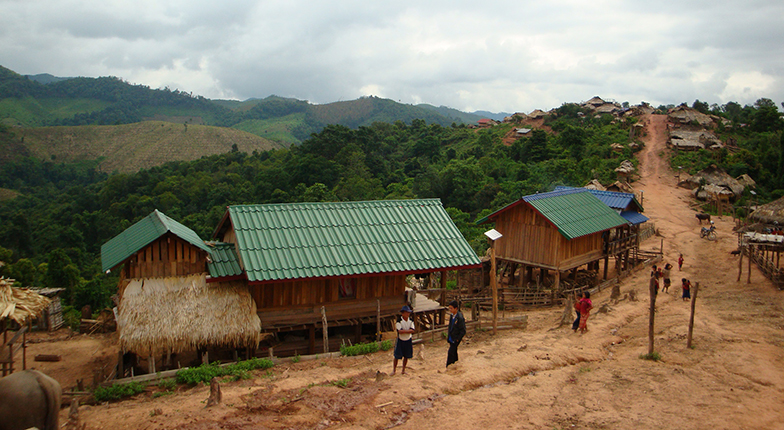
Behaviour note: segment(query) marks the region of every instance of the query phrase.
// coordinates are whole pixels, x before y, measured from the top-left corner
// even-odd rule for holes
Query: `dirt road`
[[[249,380],[223,385],[223,404],[205,410],[209,387],[181,388],[175,394],[154,398],[150,395],[109,405],[81,407],[81,415],[90,429],[169,429],[334,428],[339,429],[456,427],[460,428],[585,429],[766,429],[783,428],[780,409],[784,401],[784,303],[781,294],[753,267],[750,284],[746,283],[746,266],[741,282],[737,282],[737,257],[730,254],[736,244],[731,218],[716,219],[720,239],[713,243],[701,239],[688,191],[677,188],[666,160],[664,116],[644,117],[646,148],[641,152],[641,178],[634,187],[643,191],[645,212],[662,234],[645,242],[643,249],[658,248],[663,238],[665,260],[674,264],[682,252],[686,261],[682,272],[673,269],[673,288],[658,297],[655,332],[655,349],[662,357],[658,362],[639,359],[648,347],[648,270],[644,269],[623,281],[621,291],[637,290],[639,301],[622,300],[605,313],[592,314],[585,336],[557,326],[562,309],[531,311],[526,331],[502,331],[495,337],[485,332],[474,333],[460,348],[460,362],[445,371],[446,341],[425,344],[422,357],[410,363],[408,375],[382,376],[392,370],[390,353],[377,353],[366,358],[339,358],[284,364]],[[690,303],[680,299],[679,279],[685,277],[699,284],[693,350],[686,347]],[[609,301],[609,290],[593,298],[596,309]]]

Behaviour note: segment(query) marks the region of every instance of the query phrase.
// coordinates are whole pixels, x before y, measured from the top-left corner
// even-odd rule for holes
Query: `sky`
[[[692,103],[695,99],[720,105],[730,101],[748,105],[765,96],[781,107],[784,97],[784,0],[706,1],[570,0],[512,1],[388,1],[223,0],[0,0],[0,65],[21,74],[48,73],[57,76],[116,76],[134,84],[184,91],[212,99],[263,98],[273,94],[321,104],[373,95],[409,104],[425,103],[467,111],[520,112],[554,108],[568,102],[581,102],[596,96],[619,102],[662,104]]]

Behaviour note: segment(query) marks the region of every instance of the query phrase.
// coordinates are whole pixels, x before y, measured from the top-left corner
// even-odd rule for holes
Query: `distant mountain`
[[[354,128],[380,122],[392,123],[399,121],[409,124],[416,119],[444,126],[465,123],[475,123],[485,115],[470,114],[446,107],[403,104],[373,96],[353,100],[317,105],[305,101],[277,96],[241,101],[208,99],[178,90],[154,89],[141,85],[132,85],[117,77],[83,78],[63,78],[45,74],[22,76],[0,65],[0,124],[29,127],[52,126],[108,125],[129,124],[152,120],[192,125],[196,124],[236,128],[287,146],[297,144],[332,123]]]
[[[502,121],[503,119],[512,115],[512,113],[501,112],[497,113],[490,112],[486,111],[476,111],[471,113],[482,118],[487,118],[499,121]]]
[[[419,104],[417,107],[434,111],[443,116],[449,118],[453,118],[455,122],[473,124],[484,117],[472,113],[468,113],[444,106],[436,107],[429,104]]]
[[[73,79],[68,77],[57,77],[47,73],[42,74],[32,75],[23,75],[27,78],[33,81],[43,84],[49,84],[55,82],[59,82],[64,80]]]

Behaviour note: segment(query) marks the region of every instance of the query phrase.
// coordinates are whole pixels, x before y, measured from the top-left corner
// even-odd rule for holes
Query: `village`
[[[25,297],[30,313],[22,305],[3,313],[4,344],[11,352],[2,369],[5,375],[24,368],[40,370],[58,380],[64,392],[60,423],[75,428],[412,428],[458,420],[460,425],[494,428],[776,428],[783,383],[784,307],[779,256],[782,246],[780,202],[758,207],[745,222],[735,218],[732,203],[745,188],[754,186],[752,177],[733,178],[712,168],[691,177],[669,168],[666,151],[731,147],[732,142],[719,142],[705,127],[711,119],[684,107],[658,116],[640,106],[635,112],[642,119],[633,130],[644,143],[638,172],[630,162],[619,166],[617,183],[557,188],[550,192],[525,196],[476,222],[491,231],[489,253],[480,257],[473,252],[437,199],[229,206],[211,238],[200,237],[185,225],[157,210],[103,245],[103,270],[121,272],[116,309],[99,319],[84,318],[85,331],[75,336],[62,330],[26,332],[33,314],[42,315],[45,327],[57,327],[56,291],[40,291],[54,300]],[[253,357],[270,358],[275,366],[238,381],[220,383],[221,400],[205,409],[207,398],[215,399],[209,384],[162,388],[180,369],[218,361],[228,363]],[[395,339],[394,324],[404,304],[413,307],[415,354],[406,375],[391,375],[391,350],[353,357],[340,355],[341,347]],[[469,330],[457,363],[445,368],[447,303],[458,300]],[[673,288],[656,299],[655,329],[649,326],[649,267],[676,263],[681,254],[686,263],[673,274]],[[149,384],[141,394],[115,402],[90,402],[88,387],[139,381]],[[570,331],[574,297],[590,291],[595,307],[585,335]],[[625,108],[596,98],[588,102],[598,111],[624,116]],[[537,112],[518,120],[517,135],[540,125]],[[688,303],[679,295],[681,277],[697,287]],[[703,222],[696,199],[711,204],[717,214]],[[648,330],[652,328],[657,360],[640,359],[648,350]],[[700,227],[715,225],[716,240],[700,238]],[[692,304],[697,305],[693,327],[688,323]],[[10,281],[2,303],[11,302]]]

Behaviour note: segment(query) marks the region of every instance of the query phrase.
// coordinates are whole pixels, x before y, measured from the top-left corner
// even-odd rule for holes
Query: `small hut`
[[[0,328],[3,338],[2,350],[0,348],[0,368],[4,377],[14,371],[15,355],[22,348],[22,368],[26,370],[26,333],[32,320],[42,315],[45,309],[50,305],[51,301],[47,298],[28,289],[13,287],[14,279],[0,278]],[[8,329],[16,331],[9,339]]]
[[[164,365],[168,365],[172,353],[196,349],[202,352],[211,347],[255,348],[259,338],[260,322],[246,286],[233,284],[230,276],[223,282],[207,284],[207,276],[216,269],[209,268],[215,260],[223,275],[233,275],[231,262],[226,262],[218,247],[208,245],[191,229],[156,210],[101,246],[103,270],[119,270],[117,325],[122,352],[147,357],[150,372],[156,372],[155,356],[163,356]],[[208,360],[206,354],[202,354],[202,360]]]

